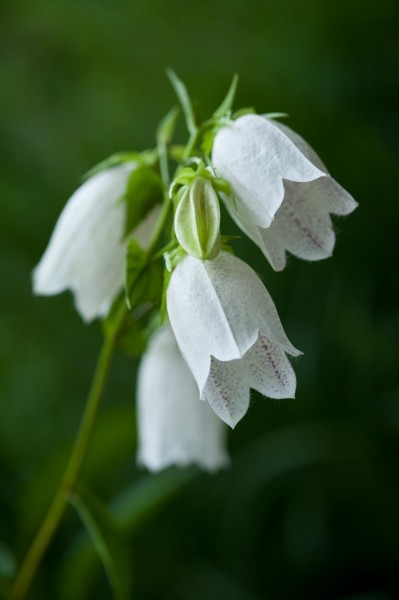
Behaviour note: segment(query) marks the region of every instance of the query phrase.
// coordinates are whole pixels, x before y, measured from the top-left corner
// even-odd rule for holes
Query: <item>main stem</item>
[[[22,600],[26,596],[32,580],[43,555],[54,534],[67,506],[67,491],[74,488],[85,456],[109,370],[119,326],[104,340],[99,356],[84,412],[73,448],[62,479],[42,524],[30,548],[22,565],[11,592],[10,600]],[[121,325],[126,314],[126,308],[124,304],[117,318],[117,325]]]
[[[14,583],[9,600],[21,600],[25,598],[39,564],[61,520],[67,506],[67,492],[74,488],[84,460],[108,374],[116,341],[122,324],[126,316],[126,307],[123,302],[115,321],[113,330],[105,339],[102,346],[84,412],[73,448],[62,479],[42,524],[28,552]],[[146,253],[146,262],[149,262],[160,240],[171,206],[171,201],[165,189],[165,199],[157,221],[154,227]]]

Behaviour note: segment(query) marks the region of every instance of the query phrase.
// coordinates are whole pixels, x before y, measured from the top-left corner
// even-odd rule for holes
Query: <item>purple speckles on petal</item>
[[[269,340],[266,336],[260,333],[257,341],[242,359],[225,362],[220,362],[212,356],[210,373],[204,391],[204,396],[218,416],[233,428],[248,410],[250,394],[250,388],[255,389],[266,396],[277,399],[284,398],[293,398],[295,394],[296,380],[294,371],[283,349],[278,345]]]

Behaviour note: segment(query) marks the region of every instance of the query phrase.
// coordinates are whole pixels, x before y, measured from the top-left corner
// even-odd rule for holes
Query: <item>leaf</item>
[[[162,202],[163,198],[163,188],[161,179],[158,173],[148,166],[143,166],[136,169],[130,174],[126,189],[122,199],[125,203],[125,218],[124,237],[128,236],[139,224],[153,207],[157,204]]]
[[[176,124],[180,111],[178,107],[173,107],[166,115],[161,121],[159,126],[157,130],[157,143],[164,146],[168,145],[171,141],[175,128]]]
[[[114,600],[127,600],[131,586],[131,560],[128,548],[120,530],[105,506],[97,499],[85,492],[79,490],[68,493],[68,499],[79,515],[90,537],[94,547],[103,564],[107,578],[111,588]]]
[[[134,238],[128,243],[126,266],[126,277],[125,282],[126,300],[130,309],[141,303],[160,298],[162,287],[162,272],[159,263],[155,262],[151,262],[147,264],[147,255]]]
[[[232,81],[228,91],[224,99],[218,108],[213,114],[214,119],[218,119],[226,115],[232,108],[234,100],[239,79],[238,75],[235,74]]]
[[[151,518],[165,503],[169,501],[191,481],[198,475],[199,471],[195,468],[179,469],[171,468],[154,475],[145,475],[140,481],[135,482],[120,494],[114,501],[109,510],[115,521],[129,539],[133,539],[147,519]],[[60,587],[58,597],[62,600],[84,600],[89,597],[97,575],[97,565],[93,547],[85,537],[80,536],[73,541],[65,556],[57,575]]]
[[[196,132],[197,128],[196,122],[193,109],[191,100],[186,87],[184,83],[180,80],[176,74],[172,69],[168,68],[166,71],[167,75],[176,94],[182,107],[186,122],[189,133],[192,134]]]

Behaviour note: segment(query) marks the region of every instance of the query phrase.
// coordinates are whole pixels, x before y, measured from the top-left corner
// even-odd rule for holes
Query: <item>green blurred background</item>
[[[398,10],[394,0],[367,1],[249,0],[186,2],[179,0],[18,0],[2,5],[0,49],[1,97],[0,126],[1,269],[0,498],[0,588],[5,590],[16,563],[20,561],[57,484],[81,414],[101,339],[100,325],[83,326],[68,293],[52,298],[34,298],[31,293],[31,272],[45,248],[58,214],[84,172],[114,151],[152,147],[156,124],[176,100],[163,71],[169,65],[185,80],[204,119],[218,106],[235,72],[241,75],[235,106],[255,106],[259,112],[283,111],[290,114],[289,124],[313,145],[338,181],[359,201],[360,207],[350,218],[337,221],[338,242],[333,259],[312,264],[291,259],[285,272],[275,275],[251,243],[243,241],[234,246],[264,276],[291,341],[305,353],[295,364],[298,381],[297,400],[276,402],[253,396],[253,407],[229,438],[233,466],[216,477],[176,468],[154,477],[135,467],[134,383],[137,364],[122,354],[117,355],[82,481],[123,520],[125,565],[133,585],[129,598],[185,600],[331,599],[386,600],[399,597],[398,570],[399,548],[399,421],[397,279],[396,274],[399,65]],[[111,599],[106,579],[72,508],[67,514],[35,581],[31,599]],[[226,219],[224,233],[235,231]]]

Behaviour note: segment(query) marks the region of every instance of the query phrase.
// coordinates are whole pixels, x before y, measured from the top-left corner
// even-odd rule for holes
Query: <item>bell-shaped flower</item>
[[[318,171],[318,175],[310,180],[284,175],[283,188],[283,196],[279,196],[282,202],[274,214],[274,219],[267,224],[252,209],[251,195],[240,192],[231,180],[237,198],[235,202],[223,195],[227,209],[240,228],[257,244],[276,271],[282,270],[286,264],[286,251],[302,259],[313,261],[330,257],[336,240],[330,214],[348,215],[358,206],[354,200],[329,174],[325,166],[311,147],[297,134],[285,125],[256,115],[256,121],[250,121],[247,132],[253,129],[262,132],[264,150],[259,152],[252,161],[262,173],[270,179],[269,186],[277,188],[281,191],[281,180],[278,171],[273,173],[265,163],[269,154],[282,158],[282,162],[286,164],[294,158],[288,152],[284,155],[281,148],[294,146],[299,154]],[[226,127],[216,137],[213,158],[218,173],[227,178],[224,165],[224,154],[230,155],[231,149],[227,147],[228,140],[224,140]],[[265,192],[264,196],[267,219],[270,213],[268,199]],[[243,153],[241,170],[246,171],[245,160],[250,161]],[[237,177],[241,178],[240,171],[237,164]],[[262,195],[262,189],[259,184],[258,195]],[[267,135],[268,130],[272,135]]]
[[[136,167],[135,163],[126,163],[121,165],[101,171],[90,178],[71,196],[59,218],[47,248],[33,274],[33,288],[35,293],[41,295],[53,295],[69,289],[73,292],[77,309],[86,322],[106,315],[119,292],[123,289],[125,274],[126,239],[124,239],[125,207],[121,199],[124,192],[130,175]],[[132,234],[142,246],[146,246],[158,209],[154,208],[143,220]]]
[[[212,153],[212,161],[218,176],[228,181],[232,187],[239,212],[243,214],[249,222],[264,228],[269,227],[284,198],[284,180],[303,182],[311,181],[324,175],[273,122],[259,115],[250,114],[241,117],[219,130],[215,138]]]
[[[214,413],[206,402],[201,401],[196,383],[180,352],[170,325],[166,325],[155,332],[150,341],[149,346],[140,363],[138,374],[137,399],[139,447],[138,452],[138,462],[154,472],[174,464],[181,466],[195,464],[209,471],[215,471],[229,463],[226,447],[227,427]]]
[[[256,274],[245,262],[226,252],[221,252],[215,259],[202,262],[190,256],[185,257],[177,266],[172,275],[167,292],[167,307],[170,321],[180,349],[196,380],[201,398],[206,399],[219,417],[232,427],[243,417],[249,407],[250,387],[271,398],[292,398],[295,394],[296,382],[295,373],[285,353],[296,356],[302,353],[292,346],[283,329],[274,304],[266,289]]]

